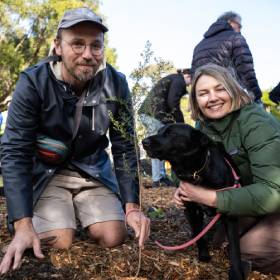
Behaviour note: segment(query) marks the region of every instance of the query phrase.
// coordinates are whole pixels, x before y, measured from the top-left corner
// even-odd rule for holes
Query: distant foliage
[[[280,106],[276,104],[269,99],[269,90],[264,90],[263,93],[262,100],[265,106],[267,111],[274,115],[276,118],[280,120]]]
[[[0,110],[2,111],[6,108],[5,100],[12,92],[20,72],[27,67],[36,63],[41,59],[48,55],[51,43],[56,34],[58,23],[66,9],[80,7],[88,7],[99,13],[100,0],[8,0],[1,0],[0,3]],[[114,65],[116,61],[116,49],[105,48],[108,62]],[[107,41],[107,37],[104,39]]]

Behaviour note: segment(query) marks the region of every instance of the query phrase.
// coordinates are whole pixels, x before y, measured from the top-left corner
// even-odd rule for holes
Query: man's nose
[[[94,58],[93,57],[93,55],[91,50],[91,46],[87,45],[85,48],[84,52],[82,54],[83,58],[88,59]]]

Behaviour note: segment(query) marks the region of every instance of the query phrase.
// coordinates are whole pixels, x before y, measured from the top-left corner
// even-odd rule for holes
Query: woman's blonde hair
[[[199,78],[203,75],[211,76],[221,83],[224,87],[228,93],[232,100],[232,111],[236,110],[247,104],[253,103],[253,95],[245,90],[239,83],[236,78],[235,72],[232,69],[223,67],[215,64],[206,64],[206,65],[199,67],[195,72],[192,82],[191,93],[190,92],[189,104],[192,117],[196,122],[198,120],[203,122],[205,118],[200,109],[197,102],[196,95],[196,85]]]

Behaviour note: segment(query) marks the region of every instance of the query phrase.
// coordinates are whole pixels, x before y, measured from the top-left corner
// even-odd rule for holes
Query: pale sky
[[[280,22],[279,18],[280,6],[280,1],[276,0],[233,0],[235,1],[217,0],[206,1],[200,0],[103,0],[99,10],[106,18],[106,23],[109,29],[108,35],[109,41],[109,46],[117,49],[118,58],[117,63],[119,70],[128,77],[133,69],[137,67],[140,60],[140,54],[144,49],[146,41],[149,40],[152,44],[152,49],[156,57],[160,57],[173,62],[176,68],[181,68],[190,67],[191,63],[193,50],[196,44],[200,41],[210,25],[223,13],[231,10],[240,14],[242,18],[242,33],[246,40],[253,55],[256,74],[261,89],[267,89],[275,86],[280,80]]]

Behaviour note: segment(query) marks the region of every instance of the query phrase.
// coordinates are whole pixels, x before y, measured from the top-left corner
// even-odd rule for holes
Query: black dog
[[[142,141],[143,146],[147,153],[151,157],[169,161],[174,172],[179,179],[194,184],[198,184],[210,187],[216,189],[228,187],[234,185],[235,181],[230,164],[232,161],[229,155],[225,152],[224,148],[211,140],[208,136],[186,124],[171,124],[165,126],[159,130],[158,134],[147,138]],[[222,215],[222,220],[225,226],[227,236],[229,243],[229,255],[230,263],[229,280],[244,280],[240,251],[237,218],[229,216]],[[187,202],[185,212],[191,226],[194,237],[203,229],[203,218],[204,214],[201,206],[196,203],[191,203]],[[210,257],[206,240],[202,238],[197,243],[199,256],[199,260],[204,261],[208,261]]]

